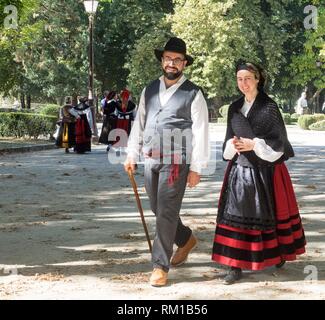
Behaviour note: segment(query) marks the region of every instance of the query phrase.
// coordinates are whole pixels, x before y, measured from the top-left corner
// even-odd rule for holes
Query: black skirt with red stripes
[[[256,204],[256,198],[264,202],[264,198],[268,201],[273,200],[272,206],[275,224],[274,229],[266,228],[258,228],[255,222],[252,222],[251,227],[245,220],[245,225],[238,225],[238,222],[231,219],[227,220],[228,215],[222,216],[228,196],[235,196],[236,188],[229,184],[229,180],[230,174],[233,169],[233,163],[229,163],[220,196],[218,217],[221,214],[221,218],[217,219],[217,223],[213,247],[212,260],[225,265],[251,270],[260,270],[277,264],[284,260],[289,261],[296,260],[297,256],[305,252],[306,241],[292,184],[288,171],[284,163],[278,164],[271,168],[273,179],[269,181],[267,186],[265,186],[265,193],[272,191],[272,197],[261,197],[257,195],[253,195],[251,199],[245,200]],[[263,188],[263,184],[259,184],[258,189]],[[262,205],[262,208],[271,207]],[[248,170],[256,170],[253,168],[248,168]],[[256,179],[252,183],[256,184]]]

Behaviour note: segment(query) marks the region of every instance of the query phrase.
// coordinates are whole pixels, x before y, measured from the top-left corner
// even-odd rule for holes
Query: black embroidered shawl
[[[283,162],[294,155],[292,147],[288,140],[285,125],[277,104],[266,94],[263,92],[259,92],[246,118],[240,111],[244,103],[244,97],[242,97],[230,105],[228,113],[226,137],[224,143],[223,148],[223,152],[227,141],[235,136],[252,139],[256,137],[265,140],[266,144],[270,146],[274,151],[283,152],[284,154],[275,162],[271,163],[256,156],[255,151],[244,152],[239,155],[236,155],[234,159],[238,163],[244,166],[254,167],[257,166],[268,166]]]

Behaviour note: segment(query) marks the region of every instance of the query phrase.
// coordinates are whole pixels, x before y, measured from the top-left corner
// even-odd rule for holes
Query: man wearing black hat
[[[208,144],[208,111],[206,102],[200,88],[185,78],[182,71],[193,62],[193,58],[187,54],[185,41],[174,36],[166,44],[163,50],[155,50],[155,55],[162,65],[163,76],[149,84],[143,91],[140,99],[138,112],[130,136],[128,147],[128,156],[124,165],[126,171],[130,170],[135,171],[137,163],[142,152],[145,158],[145,187],[149,197],[152,211],[156,214],[156,231],[152,253],[153,272],[149,283],[153,286],[166,286],[169,268],[183,264],[191,250],[196,246],[197,241],[190,228],[182,224],[179,214],[186,186],[195,187],[200,181],[200,176],[203,168],[207,166],[209,155]],[[174,242],[178,247],[173,256],[173,246]]]

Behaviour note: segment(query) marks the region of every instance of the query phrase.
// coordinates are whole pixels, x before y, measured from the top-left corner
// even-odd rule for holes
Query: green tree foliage
[[[172,4],[171,0],[113,0],[111,3],[101,2],[100,11],[96,20],[96,67],[96,75],[103,85],[103,89],[111,88],[120,89],[127,85],[127,79],[129,72],[131,51],[138,46],[137,41],[156,30],[159,23],[166,13],[170,12],[172,8]],[[142,79],[142,74],[136,78]],[[128,67],[124,67],[126,63]],[[135,77],[131,77],[132,81]],[[138,70],[134,67],[133,70]]]
[[[174,33],[185,39],[188,44],[190,52],[194,54],[196,60],[189,74],[194,81],[203,87],[210,97],[230,97],[236,93],[235,72],[236,63],[240,60],[252,61],[263,65],[267,70],[269,77],[269,85],[272,87],[285,61],[284,44],[289,39],[285,29],[289,22],[286,12],[285,1],[265,1],[255,0],[251,1],[235,0],[220,1],[208,0],[199,1],[191,0],[176,0],[175,13],[172,17],[173,22],[172,29]]]
[[[60,97],[73,94],[86,94],[87,90],[88,59],[87,48],[88,39],[87,18],[81,1],[63,0],[54,1],[48,0],[42,0],[39,6],[32,16],[29,17],[28,23],[21,34],[21,40],[19,44],[17,55],[24,68],[26,76],[31,82],[41,89],[41,95],[49,97]]]
[[[2,85],[2,92],[6,94],[22,92],[46,98],[53,101],[57,98],[74,94],[86,94],[88,81],[88,19],[84,9],[82,1],[68,0],[53,1],[49,0],[29,0],[22,2],[24,6],[18,7],[19,21],[18,30],[4,30],[1,40],[1,50],[5,54],[1,54],[0,66],[3,76],[0,80]],[[1,63],[4,59],[7,63]]]
[[[156,26],[148,33],[136,42],[134,49],[130,52],[129,61],[126,65],[126,67],[130,72],[127,79],[128,82],[128,86],[135,96],[139,97],[144,87],[153,80],[157,78],[161,75],[161,71],[160,62],[156,58],[154,54],[154,49],[163,48],[166,42],[172,35],[170,30],[171,26],[165,19],[162,19],[157,26]]]
[[[318,14],[317,25],[315,29],[306,30],[304,35],[306,39],[302,46],[302,50],[292,57],[292,61],[287,70],[288,70],[287,83],[290,83],[302,86],[313,86],[316,90],[325,89],[325,7],[318,5]],[[319,4],[319,1],[314,1],[315,5]]]
[[[162,47],[170,35],[182,37],[187,43],[189,53],[195,57],[194,65],[186,70],[187,76],[203,88],[208,97],[216,100],[220,106],[238,94],[235,77],[235,65],[240,60],[250,60],[264,66],[268,72],[270,91],[283,100],[287,98],[294,99],[304,86],[308,85],[319,91],[324,87],[324,62],[325,58],[324,35],[324,7],[321,0],[250,0],[101,0],[95,19],[95,70],[96,86],[101,91],[105,89],[119,89],[128,85],[137,97],[144,86],[161,74],[160,65],[153,53],[154,48]],[[10,3],[18,8],[19,20],[17,29],[6,29],[0,23],[0,90],[2,94],[13,94],[22,93],[53,100],[57,97],[74,93],[86,94],[88,81],[88,19],[81,0],[0,0],[0,16],[2,20],[7,16],[2,9]],[[305,31],[303,24],[305,16],[303,9],[307,4],[313,4],[318,7],[318,29]],[[319,68],[316,64],[316,60],[323,63]]]
[[[0,76],[1,92],[7,95],[12,92],[16,93],[21,92],[25,89],[30,91],[35,88],[25,77],[25,73],[20,62],[16,59],[18,51],[19,45],[22,41],[21,34],[26,33],[25,26],[29,17],[38,5],[38,0],[0,0],[0,17],[1,21],[0,28]],[[8,5],[13,6],[17,9],[17,28],[8,28],[5,24],[6,19],[8,19],[9,15],[3,11]],[[11,24],[12,20],[9,21]]]
[[[195,57],[195,61],[192,67],[187,70],[188,77],[201,86],[210,98],[216,98],[220,105],[223,100],[228,100],[238,93],[235,78],[235,65],[240,60],[253,61],[264,66],[268,74],[268,86],[271,92],[285,103],[299,92],[295,89],[302,86],[305,80],[299,81],[295,79],[294,68],[288,69],[293,57],[302,55],[306,37],[303,23],[305,18],[304,7],[311,2],[298,0],[294,1],[256,0],[251,1],[237,0],[203,0],[199,1],[191,0],[174,0],[174,13],[168,16],[165,23],[161,23],[159,29],[154,29],[138,41],[127,65],[130,71],[129,82],[134,91],[138,94],[143,86],[159,74],[156,59],[151,55],[154,47],[161,47],[165,39],[166,34],[173,34],[184,39],[188,46],[189,53]],[[318,69],[316,74],[312,75],[307,71],[303,76],[307,78],[313,77],[317,81],[319,81],[322,70]],[[322,33],[322,40],[318,34],[318,41],[310,40],[310,44],[324,45],[324,38]],[[309,56],[305,58],[308,63],[313,65],[313,71],[315,71],[315,59]],[[314,1],[314,5],[320,5],[320,2]],[[321,33],[320,25],[317,32]],[[154,64],[144,63],[145,60]],[[318,24],[322,24],[321,17]],[[322,14],[321,7],[318,13]],[[285,85],[289,90],[284,90]]]

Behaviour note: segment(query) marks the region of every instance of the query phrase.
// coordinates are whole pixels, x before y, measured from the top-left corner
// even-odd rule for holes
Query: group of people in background
[[[60,110],[60,119],[58,123],[59,127],[56,136],[56,145],[61,148],[64,148],[66,153],[69,153],[69,149],[73,148],[75,153],[83,153],[91,151],[91,145],[92,129],[95,124],[94,116],[88,102],[88,97],[80,97],[77,104],[73,104],[70,97],[66,99],[65,104]],[[124,89],[119,94],[115,91],[104,91],[104,97],[101,101],[101,113],[103,117],[103,123],[101,133],[99,138],[99,142],[108,146],[106,151],[109,151],[110,147],[119,141],[119,137],[110,139],[110,132],[115,129],[123,129],[128,135],[130,134],[132,122],[135,118],[136,106],[131,100],[130,90]]]
[[[88,98],[84,97],[79,97],[79,103],[74,105],[70,97],[66,99],[65,104],[60,110],[60,119],[58,123],[59,127],[58,132],[56,136],[56,145],[59,147],[64,148],[66,153],[69,153],[69,148],[74,148],[75,152],[80,154],[91,151],[91,145],[92,129],[94,122],[93,115],[90,107],[88,103]]]
[[[131,99],[131,94],[129,90],[123,89],[119,94],[115,91],[104,91],[104,98],[101,102],[101,110],[103,117],[103,124],[101,133],[99,139],[99,143],[108,145],[107,150],[108,151],[114,143],[118,142],[118,137],[115,141],[115,138],[110,138],[110,132],[115,129],[120,129],[125,130],[128,136],[131,130],[132,121],[134,121],[136,109],[136,105]]]

